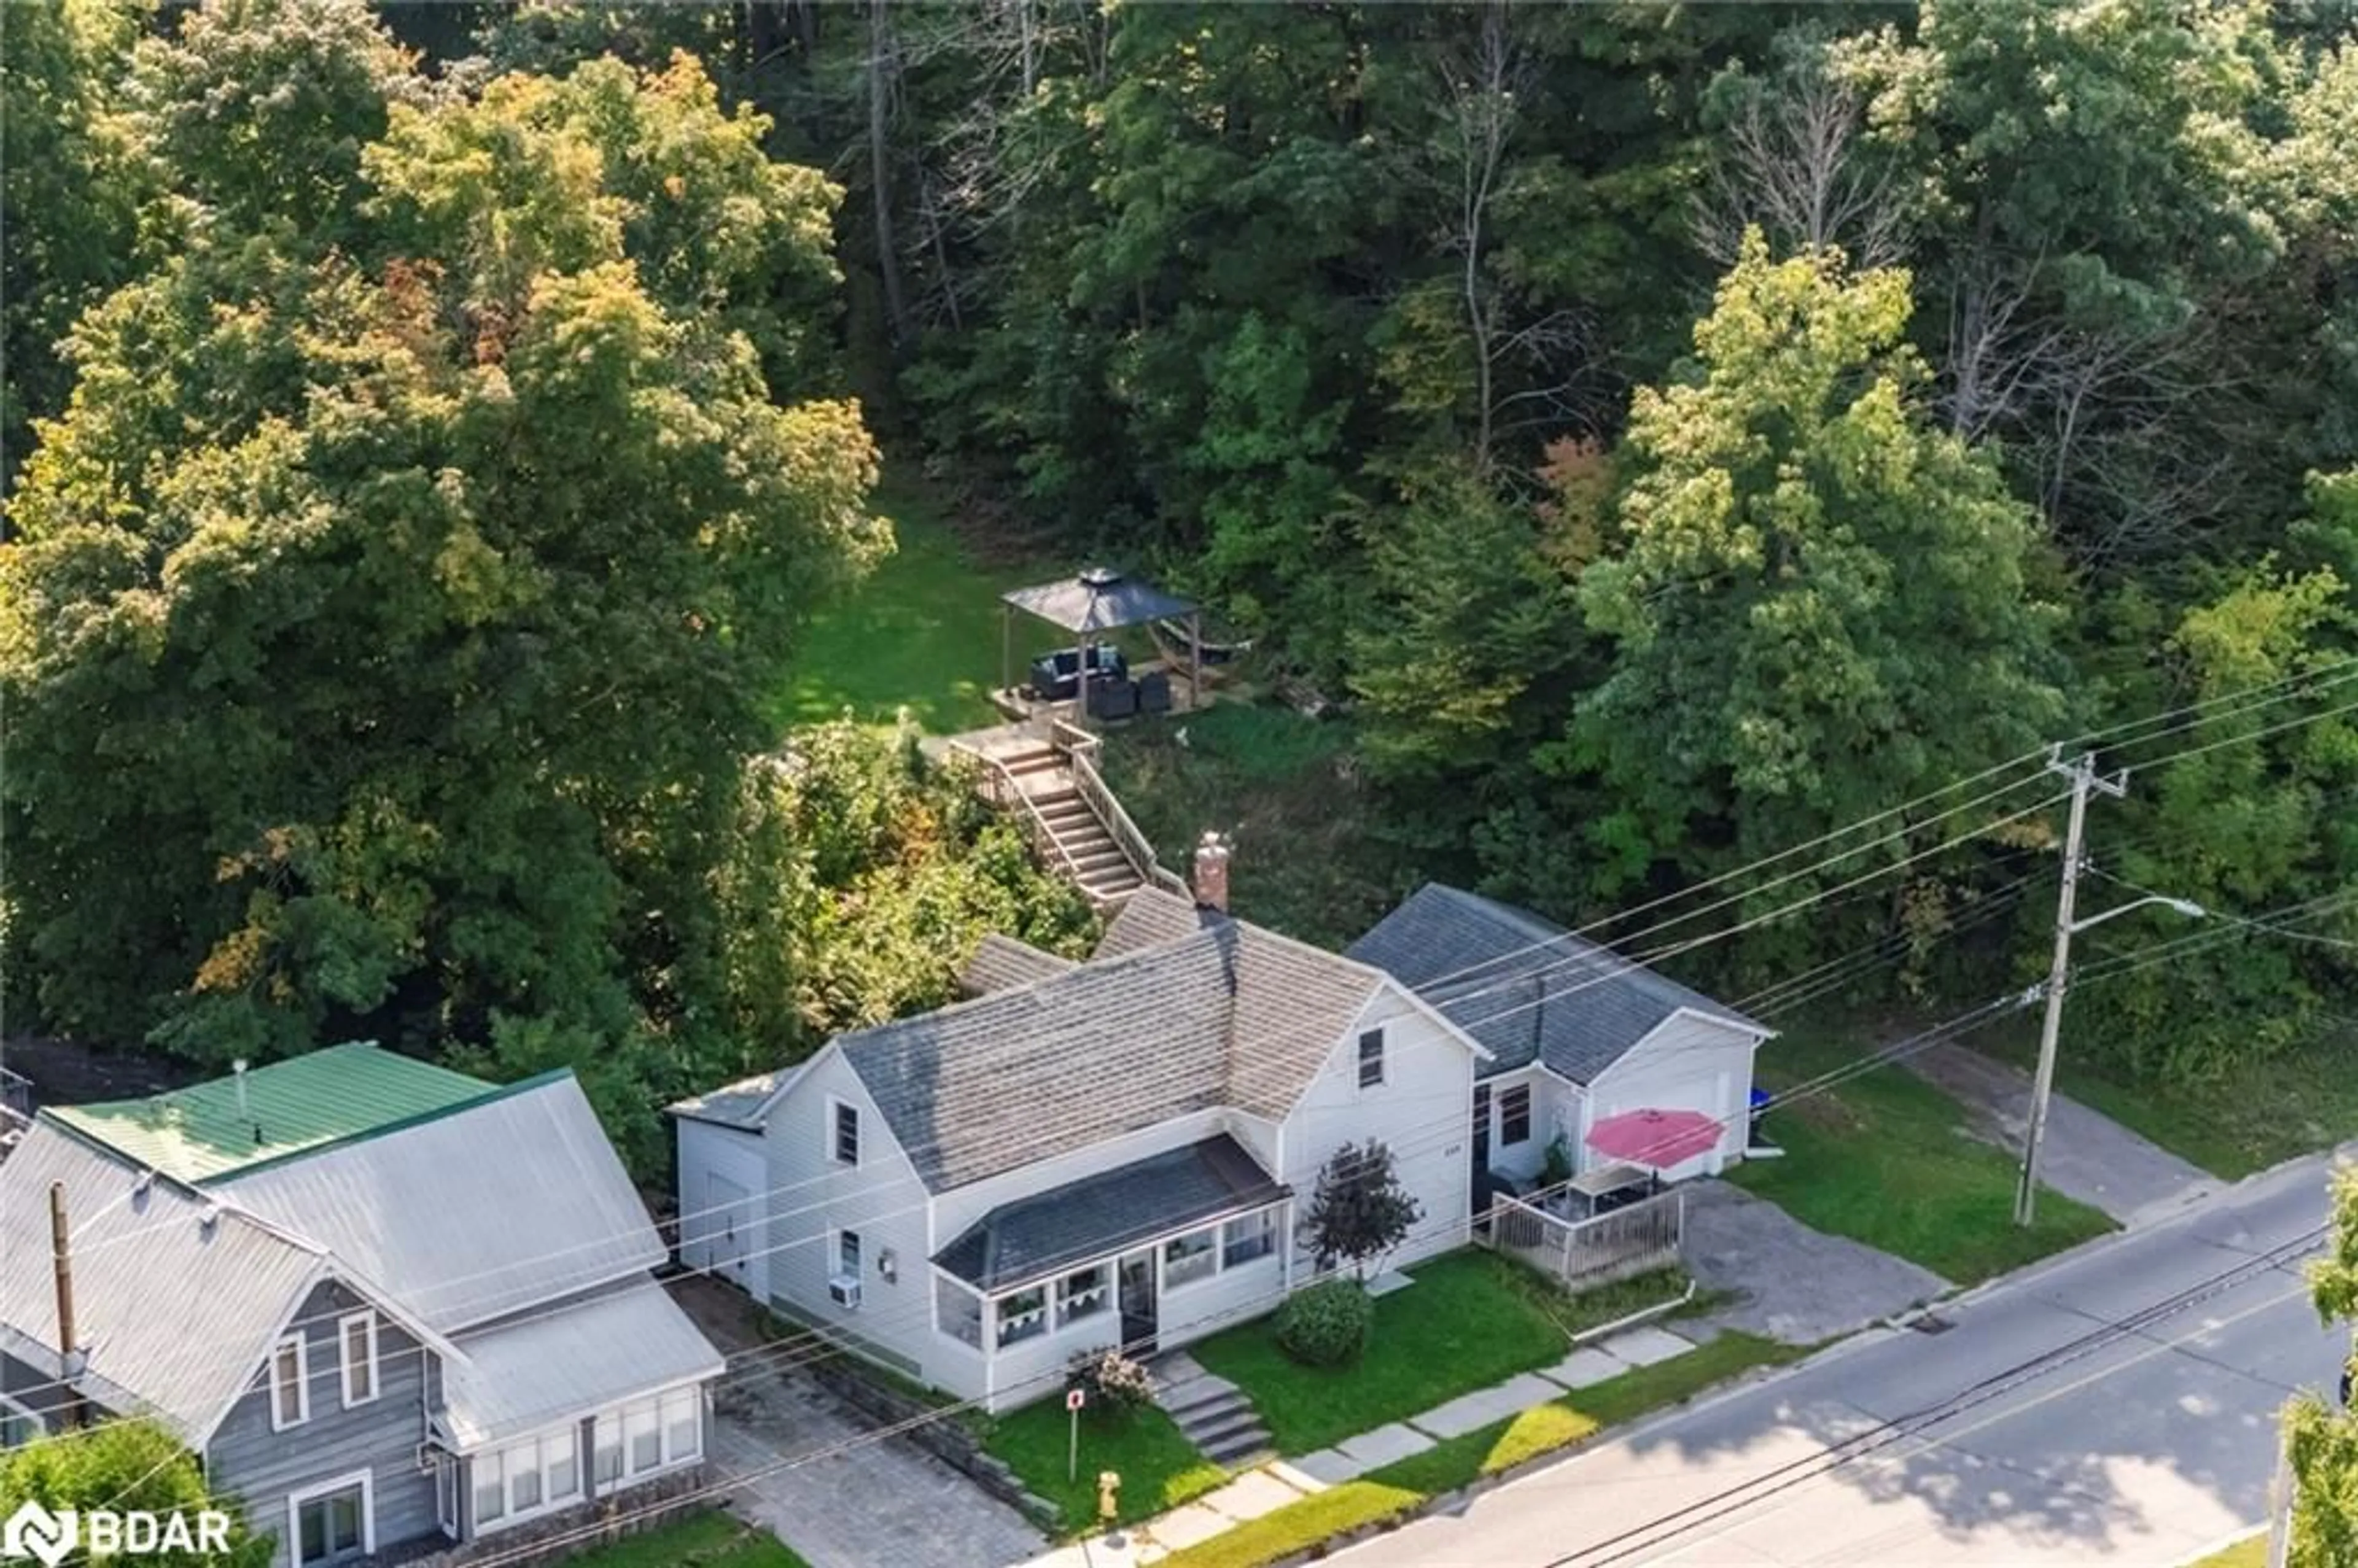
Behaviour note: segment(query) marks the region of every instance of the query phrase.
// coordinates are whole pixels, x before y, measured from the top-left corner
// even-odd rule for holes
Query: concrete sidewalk
[[[1628,1329],[1592,1346],[1577,1349],[1555,1365],[1513,1378],[1291,1462],[1276,1460],[1246,1472],[1202,1498],[1111,1535],[1087,1538],[1038,1557],[1022,1568],[1139,1568],[1293,1502],[1433,1447],[1442,1440],[1459,1436],[1641,1367],[1673,1358],[1696,1347],[1696,1342],[1659,1325]]]

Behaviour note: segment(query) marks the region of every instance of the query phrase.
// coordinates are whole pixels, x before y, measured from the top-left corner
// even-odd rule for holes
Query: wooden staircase
[[[1060,721],[1044,730],[1020,725],[953,741],[950,749],[979,763],[978,787],[983,797],[1018,822],[1043,867],[1074,882],[1099,910],[1116,907],[1148,882],[1184,895],[1184,882],[1159,865],[1152,848],[1104,783],[1095,765],[1098,739]]]

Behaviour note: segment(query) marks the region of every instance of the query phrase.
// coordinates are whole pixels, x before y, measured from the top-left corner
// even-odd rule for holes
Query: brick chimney
[[[1192,887],[1197,907],[1226,913],[1228,907],[1228,866],[1231,847],[1217,831],[1206,830],[1194,852],[1192,872]]]

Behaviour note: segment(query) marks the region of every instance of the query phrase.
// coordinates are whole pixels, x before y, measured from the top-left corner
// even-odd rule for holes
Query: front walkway
[[[2040,1164],[2041,1182],[2058,1192],[2096,1208],[2126,1227],[2178,1212],[2221,1187],[2207,1173],[2104,1116],[2058,1093],[2051,1098]],[[1964,1105],[1974,1117],[1977,1135],[2012,1152],[2021,1150],[2032,1089],[2031,1077],[2018,1068],[1950,1042],[1909,1056],[1906,1065]]]
[[[1445,1402],[1409,1420],[1388,1425],[1293,1461],[1273,1461],[1247,1472],[1202,1498],[1111,1536],[1092,1536],[1038,1557],[1024,1568],[1134,1568],[1144,1565],[1334,1486],[1432,1448],[1439,1443],[1557,1400],[1567,1393],[1685,1354],[1697,1343],[1665,1327],[1632,1327],[1591,1346],[1574,1350],[1561,1362]]]

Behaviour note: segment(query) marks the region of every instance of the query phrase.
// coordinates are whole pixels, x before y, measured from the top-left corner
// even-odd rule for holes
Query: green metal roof
[[[45,1113],[130,1161],[191,1185],[426,1119],[503,1090],[487,1082],[362,1042],[325,1048],[245,1072],[243,1104],[235,1075],[146,1098],[51,1108]]]

